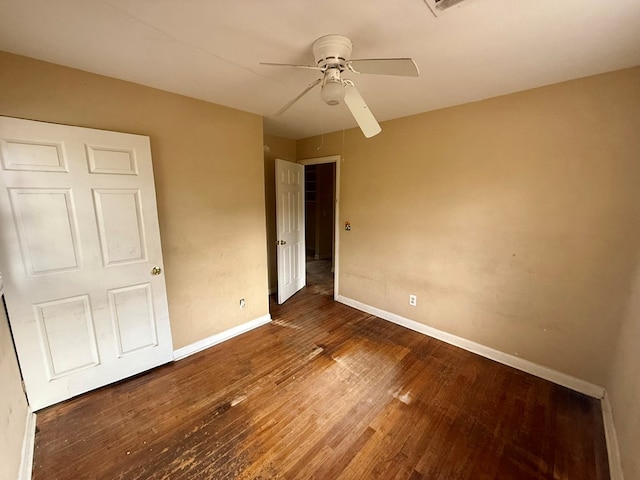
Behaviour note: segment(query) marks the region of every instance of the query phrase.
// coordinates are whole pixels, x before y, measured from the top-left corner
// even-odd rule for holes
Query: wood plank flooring
[[[332,286],[325,261],[309,265],[308,286],[282,306],[271,305],[273,322],[186,359],[38,412],[33,479],[72,479],[406,479],[518,479],[609,479],[608,463],[599,401],[480,357],[332,301]]]

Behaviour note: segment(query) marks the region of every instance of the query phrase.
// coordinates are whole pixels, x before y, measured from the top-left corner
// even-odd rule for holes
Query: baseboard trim
[[[604,387],[599,386],[572,376],[506,353],[496,350],[492,348],[406,318],[340,295],[336,301],[404,327],[437,339],[492,360],[517,369],[595,398],[603,398],[605,391]]]
[[[220,343],[247,332],[270,322],[271,318],[270,314],[266,314],[266,315],[237,326],[194,343],[178,349],[174,351],[174,360],[180,360]]]
[[[616,431],[613,416],[612,407],[610,403],[609,395],[606,391],[603,397],[601,403],[607,448],[610,476],[611,480],[624,480]]]
[[[33,459],[35,444],[36,422],[36,415],[28,406],[25,424],[25,430],[22,447],[20,468],[19,473],[18,480],[28,480],[32,478],[33,463]]]

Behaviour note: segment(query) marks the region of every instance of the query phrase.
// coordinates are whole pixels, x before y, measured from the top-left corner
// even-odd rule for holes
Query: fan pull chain
[[[320,121],[321,133],[321,142],[319,146],[315,149],[318,151],[323,147],[324,141],[324,116],[325,110],[321,109]]]

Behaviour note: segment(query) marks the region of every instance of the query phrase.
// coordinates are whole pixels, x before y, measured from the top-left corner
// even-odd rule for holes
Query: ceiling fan
[[[299,65],[261,62],[262,65],[287,67],[317,70],[322,73],[322,78],[316,80],[307,86],[301,93],[286,104],[274,116],[281,115],[316,86],[321,84],[321,98],[329,105],[337,105],[344,101],[365,136],[369,138],[379,133],[381,128],[352,81],[341,77],[345,71],[357,74],[376,74],[418,77],[419,73],[417,66],[411,58],[351,59],[352,43],[349,38],[341,35],[327,35],[317,39],[313,44],[312,50],[316,61],[316,65]]]

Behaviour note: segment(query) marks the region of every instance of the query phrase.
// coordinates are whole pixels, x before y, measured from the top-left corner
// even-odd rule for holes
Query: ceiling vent
[[[449,9],[465,1],[471,1],[469,0],[424,0],[431,10],[435,16],[439,16],[445,13]]]

